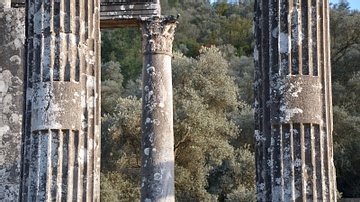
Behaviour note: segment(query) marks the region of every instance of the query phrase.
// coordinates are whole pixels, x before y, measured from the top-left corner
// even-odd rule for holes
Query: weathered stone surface
[[[336,192],[335,171],[333,163],[332,138],[332,105],[331,101],[329,23],[329,0],[297,1],[270,1],[258,0],[255,4],[255,32],[256,44],[254,53],[255,61],[255,129],[256,147],[257,201],[336,201]]]
[[[33,92],[32,99],[32,114],[31,131],[38,131],[50,129],[64,129],[81,130],[81,110],[81,97],[80,93],[81,91],[81,87],[80,83],[76,82],[64,82],[54,81],[52,82],[44,82],[35,84],[36,91]]]
[[[270,102],[272,107],[271,112],[271,120],[272,124],[285,124],[290,122],[299,123],[313,123],[320,124],[322,120],[322,116],[321,93],[322,86],[319,77],[311,77],[307,76],[295,75],[289,76],[287,75],[283,77],[279,76],[273,84],[276,84],[270,87],[274,89],[272,95],[272,99]]]
[[[143,103],[142,107],[143,111],[142,116],[142,164],[141,201],[148,202],[170,202],[175,201],[174,184],[174,150],[173,113],[171,63],[172,44],[176,25],[176,18],[167,18],[155,16],[141,21],[141,28],[143,36]]]
[[[139,17],[148,17],[157,15],[161,15],[160,1],[156,0],[139,0],[135,1],[131,0],[101,0],[101,13],[100,11],[101,28],[109,28],[124,27],[139,26]]]
[[[18,201],[19,199],[21,156],[22,126],[23,103],[24,75],[24,66],[25,18],[25,13],[24,9],[18,9],[10,8],[10,0],[2,0],[0,3],[0,201],[9,202]]]
[[[3,8],[1,9],[6,8],[10,8],[11,4],[11,0],[2,0],[0,3],[0,8]]]
[[[37,1],[27,0],[27,72],[25,118],[24,150],[21,195],[21,201],[100,201],[99,191],[100,179],[100,87],[100,24],[99,20],[100,0],[83,0]]]

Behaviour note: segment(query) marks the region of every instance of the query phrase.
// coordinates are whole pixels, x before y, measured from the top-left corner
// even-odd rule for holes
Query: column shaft
[[[99,0],[60,0],[56,1],[50,0],[41,1],[27,0],[27,25],[26,29],[27,43],[27,70],[24,147],[22,182],[22,201],[100,201],[99,190],[100,181],[99,177],[100,173],[100,103],[100,57]]]
[[[175,201],[174,196],[174,159],[173,114],[171,61],[172,45],[176,23],[176,18],[153,17],[141,21],[141,28],[143,36],[143,92],[142,135],[142,168],[141,201],[148,202],[162,201],[167,202]]]
[[[24,94],[24,68],[25,64],[24,59],[25,45],[25,9],[21,8],[10,8],[10,0],[0,1],[0,201],[8,202],[19,201],[20,178],[21,162],[21,152],[22,130]]]
[[[1,9],[6,8],[10,8],[11,6],[11,0],[2,0],[0,3],[0,7]]]
[[[255,53],[255,129],[256,149],[257,201],[336,201],[335,170],[333,164],[332,137],[332,120],[330,50],[329,41],[329,0],[302,0],[292,1],[278,0],[272,1],[256,0],[255,5],[255,36],[256,40]]]

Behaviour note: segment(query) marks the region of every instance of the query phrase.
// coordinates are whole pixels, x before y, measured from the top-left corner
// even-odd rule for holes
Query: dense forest
[[[172,64],[174,94],[175,176],[176,201],[255,201],[255,170],[253,138],[253,74],[254,68],[252,55],[253,49],[253,0],[244,0],[236,2],[228,2],[220,1],[212,3],[206,0],[162,0],[162,14],[167,15],[180,14],[179,23],[176,31]],[[102,160],[101,193],[102,201],[138,201],[140,197],[141,99],[141,73],[142,63],[140,30],[133,28],[102,30]],[[343,197],[360,197],[360,36],[360,12],[350,10],[347,1],[331,6],[331,41],[334,129],[334,158],[337,174],[337,186]]]

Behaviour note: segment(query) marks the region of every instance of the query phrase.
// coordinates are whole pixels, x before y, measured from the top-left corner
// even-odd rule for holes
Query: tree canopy
[[[205,47],[199,50],[200,55],[196,58],[189,58],[180,53],[174,53],[173,62],[174,110],[175,152],[175,175],[176,197],[177,201],[210,201],[221,197],[223,202],[229,194],[234,198],[242,197],[254,200],[254,165],[252,153],[246,145],[250,144],[244,141],[242,145],[232,143],[236,139],[240,139],[240,119],[253,119],[247,116],[242,117],[242,110],[249,110],[247,104],[239,98],[240,87],[235,84],[236,79],[232,74],[233,70],[219,48],[213,47],[207,48]],[[104,187],[114,186],[118,189],[116,193],[110,194],[107,189],[103,188],[103,199],[114,197],[123,200],[123,196],[129,194],[135,198],[139,196],[140,148],[141,133],[140,128],[141,102],[140,97],[130,96],[120,97],[112,114],[108,114],[103,117],[103,146],[103,160],[102,167]],[[138,91],[139,87],[133,85],[131,91]],[[224,169],[232,172],[224,174]],[[213,178],[213,176],[221,176],[221,179]],[[233,59],[243,60],[234,56]],[[124,91],[130,90],[129,86]],[[131,182],[131,188],[127,184]],[[114,179],[116,183],[111,183]]]
[[[169,0],[161,2],[163,14],[180,14],[179,24],[175,34],[173,64],[175,150],[175,171],[176,201],[255,201],[255,182],[253,144],[253,73],[254,69],[252,56],[253,44],[253,1],[246,0],[236,2],[218,1],[213,2],[192,0]],[[107,30],[102,32],[102,117],[102,164],[101,193],[102,201],[138,201],[140,196],[140,151],[141,81],[140,77],[142,65],[141,42],[140,32],[135,28]],[[346,197],[360,197],[360,54],[360,13],[349,9],[347,1],[331,6],[330,17],[334,127],[334,162],[336,167],[338,190]]]
[[[337,180],[338,190],[342,193],[345,198],[360,198],[360,118],[360,52],[360,12],[356,11],[350,10],[347,2],[343,1],[338,5],[334,5],[331,10],[330,20],[331,26],[331,41],[332,47],[331,51],[332,63],[332,76],[334,115],[334,159],[337,175]]]

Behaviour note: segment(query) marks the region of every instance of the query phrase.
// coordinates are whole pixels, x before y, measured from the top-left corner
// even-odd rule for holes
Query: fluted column
[[[175,201],[174,192],[174,158],[173,115],[173,106],[171,64],[172,45],[176,24],[176,18],[170,17],[156,16],[142,20],[140,24],[143,37],[142,41],[143,47],[143,78],[142,133],[142,167],[141,172],[142,176],[141,189],[141,201],[146,202],[170,202]]]
[[[256,43],[254,56],[255,60],[255,127],[256,149],[257,201],[336,201],[335,171],[333,163],[331,81],[329,31],[329,0],[274,0],[270,1],[258,0],[255,3],[255,33]]]
[[[27,44],[27,74],[26,93],[24,149],[22,180],[22,201],[100,201],[99,191],[100,179],[100,112],[100,57],[99,0],[45,0],[41,1],[27,0]]]
[[[24,73],[25,31],[25,8],[10,8],[11,0],[1,0],[0,5],[0,201],[7,202],[19,201],[21,157],[22,127],[23,118],[24,86]]]

